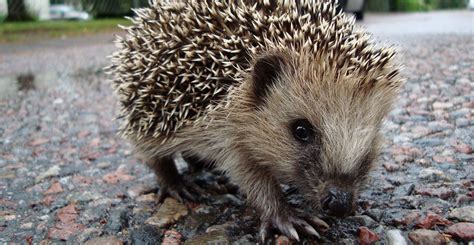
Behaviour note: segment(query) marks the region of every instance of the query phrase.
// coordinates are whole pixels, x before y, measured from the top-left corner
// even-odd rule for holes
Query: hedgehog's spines
[[[148,136],[168,138],[190,122],[205,118],[209,112],[222,107],[217,105],[226,98],[233,88],[245,80],[245,74],[250,71],[250,57],[267,50],[285,48],[293,51],[295,55],[300,55],[303,51],[322,61],[322,66],[341,68],[338,76],[357,73],[366,74],[382,69],[389,64],[394,52],[389,49],[375,49],[369,42],[370,37],[366,33],[354,29],[354,18],[348,18],[336,10],[335,4],[328,0],[259,0],[250,5],[247,0],[225,1],[207,1],[187,0],[170,2],[151,0],[149,8],[134,9],[135,17],[131,18],[133,25],[129,27],[121,26],[128,35],[124,38],[116,37],[116,44],[119,49],[112,57],[112,65],[107,69],[115,74],[114,87],[123,106],[121,115],[127,119],[121,130],[123,134],[139,138]],[[390,81],[396,74],[385,77]]]

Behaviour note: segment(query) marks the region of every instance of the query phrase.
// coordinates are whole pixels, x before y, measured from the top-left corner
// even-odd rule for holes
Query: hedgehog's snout
[[[354,198],[352,192],[344,190],[342,188],[331,186],[327,188],[326,194],[321,200],[321,206],[323,210],[334,216],[341,217],[345,217],[353,213],[353,200]]]

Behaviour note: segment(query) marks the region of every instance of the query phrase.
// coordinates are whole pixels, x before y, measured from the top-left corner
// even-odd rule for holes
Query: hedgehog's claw
[[[262,244],[266,244],[268,236],[269,236],[269,232],[271,227],[271,223],[270,222],[266,222],[262,221],[261,226],[259,231],[259,235],[262,242]]]
[[[186,199],[193,202],[197,201],[197,200],[196,196],[191,193],[186,186],[182,185],[183,186],[164,186],[159,189],[158,196],[158,202],[161,203],[165,200],[166,197],[171,197],[182,203],[184,203]]]
[[[322,230],[326,230],[329,226],[325,222],[318,218],[305,214],[300,214],[298,215],[279,214],[275,217],[262,219],[262,222],[259,233],[261,241],[262,241],[264,245],[267,239],[271,233],[270,230],[272,227],[277,229],[283,234],[289,238],[294,240],[299,241],[299,235],[298,233],[320,238],[320,236],[316,229]]]
[[[186,189],[192,193],[196,193],[199,196],[203,196],[207,197],[208,195],[208,193],[197,184],[191,180],[186,179],[188,178],[183,178],[184,180],[185,185],[185,189]]]

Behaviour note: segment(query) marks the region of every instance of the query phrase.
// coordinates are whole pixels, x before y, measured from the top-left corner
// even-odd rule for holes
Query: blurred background
[[[17,32],[38,32],[42,30],[49,30],[54,29],[58,31],[62,30],[67,34],[75,33],[70,30],[75,26],[83,32],[95,32],[101,30],[107,29],[115,24],[123,23],[118,18],[133,15],[131,9],[147,6],[149,0],[0,0],[0,23],[4,24],[0,27],[1,41],[14,41],[15,38],[21,38],[16,36]],[[465,9],[474,4],[468,0],[340,0],[341,5],[344,5],[348,12],[355,12],[358,19],[363,19],[363,12],[387,13],[392,12],[420,12],[451,9]],[[84,23],[75,24],[60,22],[65,20],[89,21],[88,25]],[[44,34],[47,35],[54,35],[59,33]],[[15,22],[23,22],[16,25]],[[14,36],[7,37],[9,34]]]
[[[24,41],[32,41],[45,38],[75,36],[94,33],[115,31],[118,24],[124,24],[128,23],[122,17],[134,15],[130,9],[148,6],[148,0],[0,0],[0,43]],[[464,0],[340,0],[342,7],[348,12],[354,13],[357,20],[363,20],[365,13],[423,12],[453,9],[468,9],[470,4],[474,9],[474,1]]]

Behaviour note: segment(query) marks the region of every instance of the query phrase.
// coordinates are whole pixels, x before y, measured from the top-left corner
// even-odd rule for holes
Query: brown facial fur
[[[245,88],[238,104],[242,105],[235,113],[239,116],[234,118],[238,137],[236,143],[263,168],[268,170],[281,181],[299,186],[306,197],[314,206],[319,206],[321,196],[329,185],[335,185],[356,195],[358,189],[364,181],[378,153],[379,143],[379,131],[383,117],[387,114],[398,89],[390,87],[391,81],[383,69],[368,76],[364,73],[346,75],[349,71],[335,67],[321,67],[302,51],[296,52],[279,52],[279,57],[286,65],[278,73],[277,80],[269,85],[267,95],[258,99],[263,101],[263,106],[248,109],[247,96],[251,97],[253,87],[249,85],[247,93]],[[295,140],[290,129],[291,122],[298,119],[306,119],[312,124],[316,132],[314,141],[308,145],[302,145]],[[384,77],[385,81],[380,79],[377,84],[365,84],[376,77]],[[270,58],[276,55],[271,52]]]

